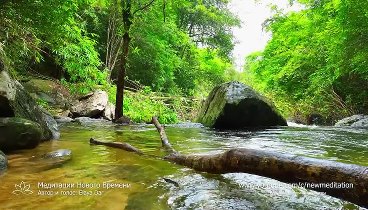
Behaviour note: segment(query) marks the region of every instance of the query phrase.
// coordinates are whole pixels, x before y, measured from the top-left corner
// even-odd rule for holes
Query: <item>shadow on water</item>
[[[155,158],[149,158],[113,148],[89,145],[88,141],[90,137],[107,141],[117,141],[126,142],[140,149],[148,155],[163,157],[166,153],[161,147],[158,133],[152,125],[119,126],[103,124],[68,124],[61,127],[62,136],[59,141],[46,142],[35,149],[22,151],[9,155],[9,168],[0,179],[0,208],[9,209],[125,209],[129,210],[164,209],[284,209],[360,209],[352,204],[317,192],[291,186],[268,178],[242,173],[235,173],[220,175],[201,173]],[[175,125],[166,125],[166,132],[174,148],[184,154],[212,154],[221,152],[231,148],[249,148],[281,152],[368,166],[368,130],[361,129],[326,127],[285,127],[251,130],[240,130],[234,131],[209,129],[195,123],[184,123]],[[39,195],[39,182],[50,183],[98,183],[102,185],[105,182],[122,183],[130,187],[115,189],[92,188],[93,191],[98,190],[102,191],[102,195],[49,196]],[[42,170],[43,162],[36,164],[31,161],[32,157],[62,148],[71,149],[73,154],[71,160],[52,168]],[[29,184],[33,194],[29,195],[16,195],[11,192],[23,181]],[[90,190],[77,188],[72,190]],[[164,178],[173,182],[167,182]],[[61,189],[50,189],[56,191]]]

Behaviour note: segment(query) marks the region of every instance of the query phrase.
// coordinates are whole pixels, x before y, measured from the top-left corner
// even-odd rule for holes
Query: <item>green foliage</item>
[[[131,39],[128,57],[127,77],[140,83],[150,88],[138,94],[129,94],[125,98],[127,104],[123,108],[134,120],[145,121],[153,115],[159,115],[163,122],[175,122],[179,118],[183,119],[192,103],[182,99],[187,96],[204,95],[215,85],[230,79],[236,75],[231,63],[231,51],[234,45],[230,28],[239,24],[239,20],[227,9],[228,0],[209,0],[199,1],[189,0],[167,1],[156,1],[148,7],[141,7],[151,1],[141,0],[131,1],[133,14],[132,25],[129,32]],[[112,90],[106,63],[108,41],[107,32],[111,18],[116,18],[116,39],[120,39],[125,31],[122,25],[122,10],[126,1],[104,0],[39,0],[35,1],[27,0],[20,1],[5,1],[0,6],[0,58],[2,62],[19,74],[27,74],[32,65],[39,63],[46,63],[48,57],[60,68],[61,82],[75,94],[84,94],[98,87],[106,89],[111,93],[116,90]],[[150,97],[159,94],[152,91],[167,93],[178,96],[167,105],[163,100],[151,100]],[[110,94],[110,101],[114,101],[115,94]],[[115,71],[120,69],[117,63]],[[119,49],[117,56],[121,56]],[[169,97],[165,95],[160,97]]]
[[[368,113],[368,91],[360,88],[367,86],[367,68],[366,59],[368,55],[368,45],[366,41],[368,16],[366,2],[351,0],[347,1],[335,0],[333,1],[303,1],[308,8],[299,12],[293,12],[285,15],[277,14],[267,22],[267,29],[272,32],[272,37],[263,52],[252,54],[246,58],[246,73],[248,80],[252,82],[255,87],[271,96],[283,107],[284,111],[290,114],[298,112],[309,114],[315,112],[320,113],[335,119],[354,113]]]
[[[165,124],[178,122],[178,117],[176,112],[171,109],[161,100],[156,100],[151,98],[152,94],[148,95],[141,93],[135,93],[131,94],[129,93],[125,95],[124,104],[124,113],[135,122],[150,122],[153,115],[154,116],[158,116],[159,121]]]
[[[3,43],[6,57],[10,61],[10,65],[19,72],[26,73],[27,65],[31,62],[42,62],[42,57],[40,53],[44,49],[50,49],[59,65],[66,71],[70,78],[70,82],[84,82],[90,89],[95,84],[104,83],[106,77],[99,69],[101,63],[99,55],[95,49],[95,41],[91,39],[92,35],[87,32],[83,23],[79,18],[80,6],[87,4],[91,4],[91,1],[85,0],[58,0],[54,1],[43,0],[39,1],[28,1],[20,2],[8,1],[0,6],[0,26],[2,29],[0,33],[0,42]]]

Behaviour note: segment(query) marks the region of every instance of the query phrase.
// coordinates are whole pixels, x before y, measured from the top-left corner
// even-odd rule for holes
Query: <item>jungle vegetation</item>
[[[285,115],[298,117],[317,112],[332,121],[349,115],[368,112],[368,70],[367,66],[368,52],[368,2],[353,0],[300,0],[295,2],[303,4],[304,9],[298,12],[283,13],[278,12],[264,23],[265,29],[272,33],[272,38],[263,51],[254,53],[246,57],[245,74],[246,80],[259,90],[271,97],[283,111]]]
[[[274,7],[275,14],[264,22],[264,29],[272,33],[272,37],[263,51],[253,53],[245,58],[246,64],[241,74],[235,70],[231,53],[235,43],[231,29],[240,25],[240,21],[229,9],[229,0],[53,0],[2,0],[0,6],[0,59],[15,77],[21,77],[30,73],[45,73],[59,80],[75,93],[85,93],[97,87],[109,91],[111,101],[117,101],[119,115],[125,114],[137,121],[146,121],[153,115],[160,115],[163,122],[175,122],[191,109],[195,109],[215,84],[235,79],[241,80],[270,97],[285,116],[306,116],[312,113],[319,113],[332,121],[351,114],[368,112],[368,70],[367,66],[368,46],[368,2],[355,0],[291,0],[290,4],[297,3],[303,5],[302,11],[284,13]],[[123,101],[122,87],[139,89],[138,93],[128,92]],[[182,102],[184,98],[194,99],[195,103]],[[169,107],[166,103],[168,96],[171,102]],[[118,103],[124,101],[120,109]]]

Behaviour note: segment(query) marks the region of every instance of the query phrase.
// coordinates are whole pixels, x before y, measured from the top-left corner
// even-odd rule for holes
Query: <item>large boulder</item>
[[[45,103],[54,109],[69,110],[69,109],[71,105],[72,97],[69,91],[62,85],[55,81],[50,80],[36,79],[31,79],[23,83],[24,88],[37,100],[39,100]]]
[[[1,150],[0,152],[0,175],[1,173],[1,172],[7,169],[8,162],[7,157]]]
[[[283,126],[287,125],[286,120],[277,112],[272,103],[268,101],[262,96],[256,92],[250,87],[239,82],[231,82],[225,83],[215,87],[210,93],[203,105],[199,113],[198,121],[206,126],[210,127],[228,129],[236,129],[254,127]]]
[[[115,120],[115,108],[114,104],[110,103],[109,102],[105,109],[103,113],[103,116],[102,117],[107,120],[112,121],[114,118]]]
[[[368,127],[368,115],[364,115],[360,114],[358,115],[354,115],[343,119],[338,121],[335,125],[336,126],[344,126],[361,127]]]
[[[99,90],[80,98],[79,101],[75,102],[75,105],[72,106],[70,110],[72,113],[74,117],[100,117],[105,109],[108,103],[108,94],[104,91]]]
[[[57,139],[60,135],[58,131],[57,123],[49,113],[45,110],[41,108],[31,96],[18,81],[12,79],[6,71],[2,70],[0,73],[0,117],[17,117],[27,119],[34,122],[38,123],[41,127],[41,140]]]
[[[0,118],[0,150],[5,151],[9,151],[21,149],[31,149],[36,147],[40,143],[42,132],[41,126],[37,123],[32,121],[20,118],[16,118],[12,117],[13,118]]]

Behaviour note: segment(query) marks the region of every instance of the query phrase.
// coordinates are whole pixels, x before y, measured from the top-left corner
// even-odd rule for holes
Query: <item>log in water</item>
[[[237,172],[254,174],[275,179],[284,182],[294,184],[325,193],[332,196],[337,197],[364,207],[368,207],[368,167],[331,161],[274,152],[268,151],[249,149],[232,149],[219,154],[209,155],[183,155],[175,151],[170,144],[163,128],[159,123],[155,117],[152,121],[160,134],[162,146],[167,148],[171,153],[163,158],[168,161],[191,168],[198,171],[216,174],[233,173]],[[113,142],[109,143],[101,142],[94,140],[92,143],[118,148],[133,152],[139,150],[131,146],[127,149],[121,145],[126,143],[117,143]]]

